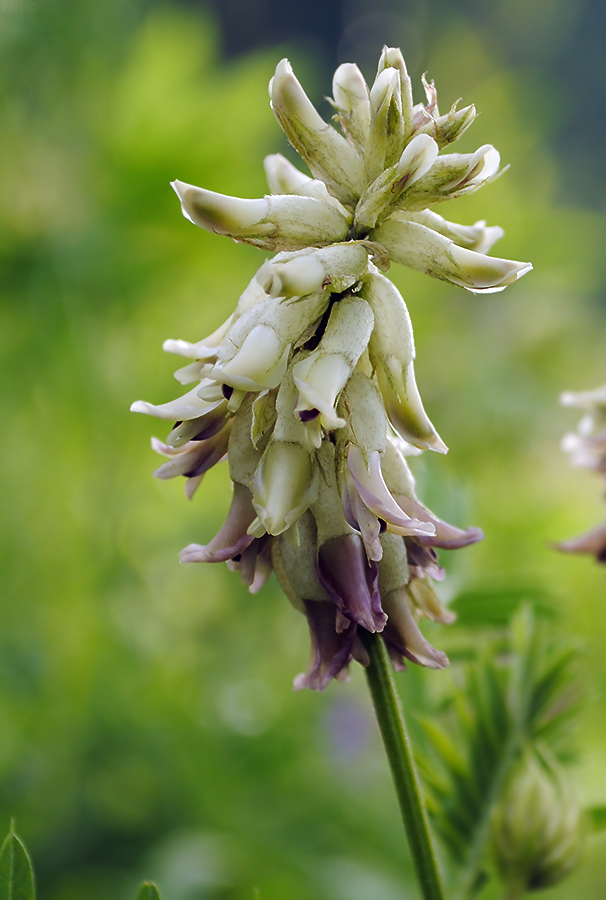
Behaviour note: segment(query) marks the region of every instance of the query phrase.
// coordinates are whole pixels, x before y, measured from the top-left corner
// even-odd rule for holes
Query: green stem
[[[387,650],[379,635],[371,634],[360,629],[363,642],[370,657],[370,664],[365,670],[380,730],[390,767],[414,864],[424,900],[445,900],[441,884],[427,819],[401,705],[396,692]]]

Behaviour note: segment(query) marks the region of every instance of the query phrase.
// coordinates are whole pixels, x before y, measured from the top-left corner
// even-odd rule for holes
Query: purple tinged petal
[[[204,474],[217,463],[221,460],[227,451],[231,429],[230,424],[208,440],[191,442],[184,447],[181,453],[174,456],[162,465],[153,473],[155,477],[163,480],[182,475],[192,478]]]
[[[239,572],[242,583],[249,588],[250,593],[257,593],[266,582],[272,570],[271,557],[271,538],[267,534],[260,538],[255,538],[247,548],[243,551],[239,560],[234,566]]]
[[[389,530],[405,535],[435,535],[435,527],[431,522],[418,520],[410,517],[396,502],[386,485],[381,471],[380,456],[379,451],[371,451],[368,455],[368,465],[366,464],[363,451],[355,445],[351,445],[348,454],[348,465],[356,487],[361,498],[368,508],[377,516],[386,522]]]
[[[382,557],[383,552],[379,537],[381,530],[381,524],[377,516],[371,512],[363,502],[359,494],[350,471],[347,467],[342,473],[341,492],[344,516],[350,527],[361,533],[368,559],[378,562]]]
[[[571,553],[592,554],[596,556],[596,560],[601,563],[606,563],[606,521],[604,523],[593,529],[577,537],[556,544],[556,548],[561,551]]]
[[[382,631],[387,620],[386,616],[381,606],[381,600],[378,589],[378,568],[376,563],[367,559],[360,535],[349,533],[330,539],[319,547],[317,560],[318,578],[321,585],[345,617],[372,632]]]
[[[397,494],[395,499],[399,506],[410,516],[422,518],[435,526],[435,537],[418,535],[415,536],[419,543],[429,547],[436,547],[442,549],[458,549],[480,541],[484,539],[484,534],[479,528],[471,527],[465,530],[456,527],[438,518],[417,501],[405,495]]]
[[[405,657],[413,662],[432,668],[445,668],[449,663],[448,659],[445,654],[435,648],[424,638],[415,621],[409,606],[406,588],[401,588],[390,592],[384,602],[389,616],[388,622],[383,635],[386,642]]]
[[[249,490],[244,486],[235,482],[232,503],[226,521],[215,537],[206,545],[190,544],[180,552],[180,562],[224,562],[243,552],[250,545],[255,538],[247,533],[247,529],[256,517]]]
[[[310,662],[306,672],[297,676],[294,681],[294,687],[297,691],[306,688],[322,692],[334,678],[339,678],[347,667],[352,657],[352,652],[356,635],[356,625],[350,621],[346,630],[338,632],[336,628],[336,610],[333,604],[316,601],[303,600],[311,635],[312,649]]]
[[[437,555],[433,549],[421,543],[415,538],[404,538],[412,578],[419,578],[428,575],[439,582],[445,578],[445,570],[437,564]]]

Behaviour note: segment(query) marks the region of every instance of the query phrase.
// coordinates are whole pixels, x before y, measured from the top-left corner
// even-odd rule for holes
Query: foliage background
[[[82,3],[0,4],[2,139],[0,163],[2,442],[2,593],[0,617],[0,821],[13,817],[34,858],[42,900],[127,900],[142,877],[157,879],[167,900],[391,900],[416,894],[388,778],[360,673],[321,696],[291,693],[291,678],[307,664],[307,627],[274,586],[251,598],[224,567],[178,567],[177,552],[185,543],[207,541],[221,524],[229,501],[227,472],[211,472],[193,504],[186,503],[179,484],[154,482],[149,437],[161,424],[127,412],[137,397],[160,403],[176,395],[173,360],[160,353],[164,337],[198,340],[224,320],[263,257],[259,252],[201,232],[184,221],[167,182],[174,178],[249,197],[263,192],[262,156],[286,147],[267,104],[266,84],[278,59],[288,53],[314,100],[330,91],[330,70],[340,61],[356,58],[370,77],[382,43],[401,44],[418,87],[422,70],[435,78],[443,108],[461,96],[482,110],[462,150],[493,142],[513,169],[495,184],[443,212],[464,224],[484,217],[507,231],[496,253],[534,262],[535,272],[504,293],[481,298],[395,267],[391,274],[409,303],[418,343],[418,379],[427,408],[451,451],[447,458],[421,458],[417,469],[424,499],[441,515],[485,529],[487,541],[448,560],[447,596],[482,597],[486,608],[538,597],[558,633],[573,635],[581,645],[590,689],[579,740],[578,783],[587,804],[605,803],[606,577],[591,560],[554,555],[547,541],[573,535],[604,518],[597,480],[570,468],[559,449],[560,435],[576,423],[575,414],[558,407],[559,392],[589,388],[606,381],[606,278],[602,107],[606,102],[603,13],[596,4],[571,0],[458,4],[456,14],[441,0],[379,3],[372,15],[359,3],[247,4]],[[544,897],[603,897],[604,837],[595,837],[581,872]],[[433,709],[452,675],[414,670],[397,680],[413,710]],[[468,625],[431,631],[437,645],[455,653]]]

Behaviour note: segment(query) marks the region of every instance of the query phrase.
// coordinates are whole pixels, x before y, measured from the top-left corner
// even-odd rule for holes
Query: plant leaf
[[[158,890],[154,884],[149,882],[144,882],[141,886],[135,900],[161,900]]]
[[[454,681],[451,697],[433,717],[420,721],[429,751],[421,768],[428,797],[428,808],[436,830],[461,874],[457,898],[468,897],[475,881],[486,866],[492,813],[513,767],[523,752],[541,747],[563,759],[561,746],[568,737],[570,721],[577,713],[579,696],[573,670],[577,652],[569,647],[556,647],[547,638],[544,621],[537,626],[533,612],[527,607],[521,607],[514,617],[508,637],[502,633],[492,640],[484,640],[476,660],[461,666]],[[593,821],[606,830],[606,807],[593,813]]]
[[[606,831],[606,805],[602,805],[588,808],[586,812],[592,832],[596,833]]]
[[[30,859],[24,845],[15,833],[12,826],[0,849],[0,900],[35,900],[34,876]]]

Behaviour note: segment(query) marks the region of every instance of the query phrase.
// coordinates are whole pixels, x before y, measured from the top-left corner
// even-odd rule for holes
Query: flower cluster
[[[402,296],[384,274],[392,260],[475,292],[500,291],[531,269],[531,265],[485,255],[503,231],[482,221],[466,227],[447,221],[429,208],[475,190],[498,176],[499,153],[489,144],[470,154],[438,153],[466,130],[476,116],[473,106],[439,115],[435,86],[424,81],[427,103],[414,105],[410,80],[400,50],[385,47],[371,89],[355,64],[340,65],[333,81],[335,117],[341,132],[320,118],[285,59],[279,63],[269,88],[272,109],[287,138],[311,170],[309,178],[278,153],[265,159],[270,195],[254,200],[229,197],[177,181],[173,184],[187,218],[200,227],[277,254],[262,265],[238,301],[234,314],[215,334],[196,343],[170,339],[163,348],[190,361],[174,375],[181,384],[196,384],[184,397],[157,407],[139,400],[131,409],[175,422],[165,444],[154,438],[153,448],[169,459],[154,473],[159,478],[186,476],[186,496],[191,497],[209,468],[227,455],[233,487],[233,502],[224,526],[208,545],[191,544],[181,552],[182,562],[226,562],[255,593],[273,570],[291,602],[308,617],[313,654],[307,672],[296,679],[295,686],[323,690],[333,678],[345,678],[350,660],[368,662],[358,629],[382,633],[397,669],[408,660],[439,669],[449,661],[420,634],[418,617],[449,623],[454,616],[442,607],[431,583],[442,576],[435,548],[458,548],[482,539],[479,529],[460,530],[435,517],[417,498],[407,458],[425,449],[447,452],[423,407],[414,377],[414,339],[409,315]]]
[[[562,405],[576,407],[586,412],[580,421],[576,432],[566,434],[562,442],[562,449],[569,454],[572,465],[590,469],[598,473],[606,481],[606,385],[594,390],[576,393],[568,392],[561,396]],[[595,555],[598,562],[606,563],[606,521],[595,528],[575,538],[557,544],[558,549],[574,553],[586,553]]]

